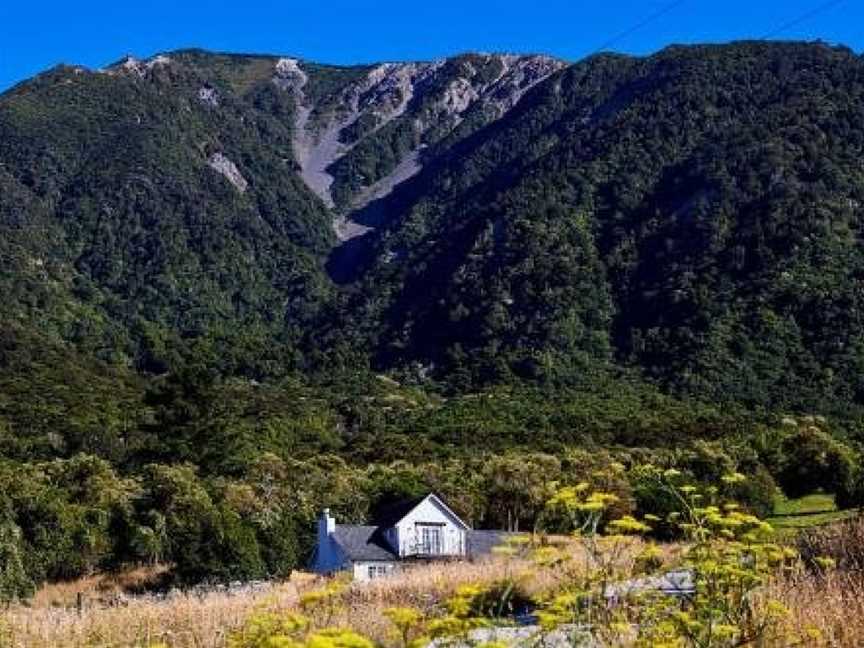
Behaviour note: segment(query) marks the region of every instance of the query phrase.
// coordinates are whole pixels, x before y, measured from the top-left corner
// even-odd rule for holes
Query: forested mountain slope
[[[400,163],[399,178],[420,165],[421,148],[440,148],[506,112],[526,89],[563,64],[543,57],[467,56],[435,63],[336,68],[265,56],[226,56],[186,50],[141,61],[130,57],[102,71],[62,66],[16,87],[0,97],[0,223],[3,229],[3,317],[31,324],[107,358],[158,373],[187,356],[209,357],[223,371],[273,377],[295,367],[300,336],[333,291],[322,264],[339,234],[351,236],[347,204],[364,193],[385,194],[388,177]]]
[[[436,377],[459,389],[524,378],[574,384],[622,368],[710,400],[820,410],[857,405],[864,399],[861,311],[862,144],[864,140],[864,63],[850,51],[819,44],[753,42],[719,46],[673,47],[646,59],[603,54],[572,65],[540,56],[466,55],[443,61],[340,68],[284,58],[181,51],[142,61],[129,58],[100,72],[61,66],[0,96],[0,245],[3,319],[102,360],[156,375],[193,361],[225,374],[267,379],[341,365]]]
[[[235,337],[226,349],[249,339],[290,337],[292,328],[307,318],[328,288],[315,260],[328,250],[332,235],[324,208],[291,170],[291,127],[229,95],[223,97],[218,111],[198,98],[203,74],[194,67],[154,63],[142,70],[125,65],[100,74],[62,67],[14,88],[0,100],[0,158],[13,191],[2,195],[5,252],[15,260],[12,273],[4,263],[4,279],[14,299],[4,301],[5,315],[57,330],[64,339],[91,345],[102,357],[135,363],[142,370],[165,371],[163,348],[177,345],[180,337]],[[207,163],[236,159],[246,176],[243,190],[232,185]],[[6,231],[23,240],[22,245],[5,235]],[[20,273],[31,279],[23,285]]]
[[[747,43],[737,45],[672,48],[645,60],[605,55],[573,65],[534,89],[503,119],[482,130],[389,197],[389,224],[364,239],[356,300],[349,311],[371,312],[369,336],[377,340],[377,359],[384,367],[409,360],[432,361],[445,373],[471,367],[474,379],[498,379],[511,371],[524,376],[574,374],[608,361],[636,366],[670,385],[714,399],[820,408],[833,401],[860,402],[862,395],[862,230],[864,115],[864,63],[851,52],[818,45]]]

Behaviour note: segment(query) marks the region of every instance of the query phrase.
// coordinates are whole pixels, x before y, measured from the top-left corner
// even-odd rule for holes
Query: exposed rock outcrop
[[[219,96],[216,89],[208,85],[200,88],[198,92],[198,98],[201,103],[207,106],[214,108],[219,107]]]
[[[103,71],[109,74],[133,74],[144,79],[155,68],[168,65],[172,62],[171,58],[165,55],[158,55],[148,59],[139,59],[130,55],[125,57],[121,62],[108,68]]]
[[[248,182],[242,175],[234,163],[221,152],[216,152],[209,157],[208,161],[208,165],[214,170],[222,175],[242,194],[248,189]]]
[[[424,150],[457,128],[468,113],[476,108],[483,113],[478,125],[500,118],[512,108],[530,88],[564,66],[564,62],[544,56],[476,55],[451,60],[426,63],[387,63],[376,66],[358,80],[354,79],[331,95],[314,100],[304,91],[309,78],[296,59],[278,59],[272,81],[283,90],[293,93],[297,104],[295,120],[294,152],[304,181],[328,206],[338,211],[334,226],[340,239],[346,240],[366,232],[370,228],[351,222],[351,212],[387,195],[398,185],[418,173],[426,162]],[[352,152],[361,144],[392,146],[389,139],[400,125],[407,126],[400,133],[408,132],[411,146],[399,148],[392,153],[396,156],[391,165],[373,177],[337,177],[333,171],[341,161],[352,169],[363,162],[353,163]],[[340,200],[334,198],[334,183],[342,182]]]

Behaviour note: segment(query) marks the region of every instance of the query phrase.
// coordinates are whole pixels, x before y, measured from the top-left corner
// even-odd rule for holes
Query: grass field
[[[797,499],[789,499],[783,496],[779,496],[775,504],[774,514],[766,520],[779,531],[792,531],[811,528],[850,518],[856,513],[852,510],[838,510],[832,494],[814,493]]]
[[[112,589],[157,577],[159,570],[138,569],[118,577],[95,576],[70,583],[45,585],[29,606],[16,605],[0,610],[0,648],[113,648],[118,647],[227,648],[230,634],[264,611],[284,616],[300,610],[300,596],[321,587],[327,582],[310,574],[294,574],[289,582],[275,583],[260,591],[188,593],[165,598],[144,595],[111,601]],[[503,555],[483,563],[430,563],[369,583],[356,583],[345,591],[338,606],[313,612],[313,621],[328,627],[352,628],[373,639],[382,648],[398,647],[384,611],[392,607],[411,607],[433,617],[461,584],[488,586],[507,576],[515,578],[525,595],[534,596],[555,589],[568,574],[557,565],[540,566]],[[795,646],[851,647],[864,645],[864,570],[854,568],[848,557],[858,560],[864,551],[864,517],[844,525],[823,527],[813,532],[821,538],[815,553],[837,558],[838,570],[825,575],[802,569],[770,583],[765,593],[788,607],[790,623],[797,632],[814,632],[814,642]],[[836,513],[831,497],[817,496],[778,503],[778,517],[823,520]],[[680,558],[680,545],[663,545],[665,562],[673,567]],[[619,558],[628,564],[643,547],[639,540]],[[84,594],[85,606],[76,610],[79,591]],[[789,644],[766,643],[766,648],[789,648]]]

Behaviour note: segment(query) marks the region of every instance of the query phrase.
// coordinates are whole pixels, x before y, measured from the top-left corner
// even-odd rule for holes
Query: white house
[[[502,543],[508,534],[504,532],[473,530],[452,511],[441,498],[434,494],[397,504],[382,514],[375,525],[339,525],[326,508],[318,521],[317,542],[311,565],[313,571],[324,574],[350,570],[355,580],[366,580],[387,575],[406,562],[427,560],[474,559],[490,553],[493,547]]]

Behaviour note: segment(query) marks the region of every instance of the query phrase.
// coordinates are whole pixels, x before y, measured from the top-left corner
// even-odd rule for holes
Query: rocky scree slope
[[[294,149],[304,182],[328,205],[339,213],[335,228],[340,239],[347,240],[367,231],[369,227],[350,221],[352,212],[388,195],[394,187],[418,173],[425,163],[454,142],[507,113],[529,89],[566,64],[544,56],[468,55],[452,59],[426,63],[388,63],[372,67],[326,96],[316,98],[305,91],[310,77],[295,59],[279,59],[274,82],[282,89],[292,93],[296,102]]]

